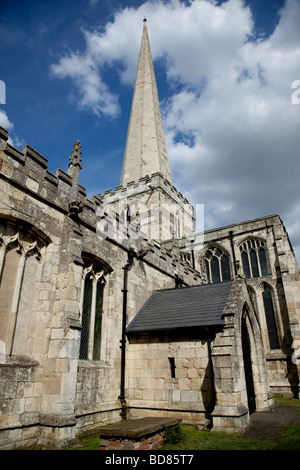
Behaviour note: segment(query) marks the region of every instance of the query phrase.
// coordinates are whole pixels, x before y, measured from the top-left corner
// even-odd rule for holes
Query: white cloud
[[[98,115],[103,114],[111,117],[115,117],[119,111],[118,101],[116,95],[110,92],[107,85],[103,82],[95,64],[88,55],[82,56],[72,53],[68,56],[62,58],[58,64],[52,66],[52,70],[55,75],[60,78],[71,78],[74,82],[79,92],[79,101],[76,96],[75,99],[80,107],[86,107],[90,108]]]
[[[244,36],[240,36],[239,41],[234,41],[222,36],[222,22],[218,22],[221,29],[216,36],[220,42],[211,40],[208,32],[206,43],[208,54],[199,53],[198,82],[206,85],[197,87],[196,65],[191,73],[186,61],[173,53],[173,66],[183,86],[179,93],[174,93],[165,107],[165,123],[170,160],[175,175],[174,182],[180,186],[181,192],[188,190],[193,203],[205,203],[205,221],[208,228],[279,212],[284,221],[292,222],[291,214],[297,214],[300,201],[299,188],[300,106],[291,104],[292,82],[300,77],[300,38],[299,25],[300,3],[295,0],[289,0],[282,12],[280,21],[272,36],[263,41],[253,42],[247,40],[252,28],[251,18],[239,2],[235,2],[236,11],[240,9],[238,16]],[[292,238],[299,246],[300,228],[296,223],[291,223]],[[192,44],[189,55],[196,57],[197,44]],[[227,60],[221,61],[219,46],[223,47],[222,54]],[[235,35],[234,27],[230,33]],[[230,1],[225,7],[232,5]]]
[[[170,98],[162,103],[166,136],[174,183],[194,204],[205,203],[205,222],[209,228],[275,213],[288,220],[296,245],[300,235],[300,227],[293,222],[292,214],[296,214],[300,205],[299,184],[300,106],[292,103],[292,83],[300,78],[300,4],[298,0],[287,0],[276,29],[268,38],[255,40],[254,25],[250,8],[244,6],[242,0],[229,0],[218,7],[214,1],[196,0],[187,3],[174,0],[169,2],[147,1],[137,9],[126,8],[116,14],[113,23],[108,23],[103,33],[83,31],[87,49],[81,54],[72,53],[52,67],[57,76],[71,78],[79,91],[79,105],[92,108],[95,113],[115,118],[119,110],[116,92],[103,80],[105,68],[114,67],[122,83],[134,84],[143,20],[146,16],[153,58],[163,58],[170,87]]]
[[[2,110],[0,110],[0,126],[1,126],[7,130],[9,131],[13,129],[14,125],[13,124],[8,118],[6,112]]]
[[[25,141],[17,136],[14,130],[14,125],[9,119],[5,111],[1,110],[0,111],[0,126],[7,130],[9,134],[8,143],[18,148],[23,148],[25,144]]]
[[[9,120],[7,115],[5,111],[1,110],[0,111],[0,126],[7,130],[10,133],[12,132],[14,128],[14,124]],[[10,134],[8,141],[10,144],[15,146],[16,144],[15,140],[13,139],[12,138]]]
[[[251,33],[251,18],[249,10],[241,7],[241,0],[230,0],[225,6],[217,7],[212,3],[206,0],[196,0],[188,6],[177,0],[173,0],[168,3],[152,0],[148,0],[137,9],[131,8],[125,8],[116,14],[113,22],[107,24],[104,32],[83,30],[86,47],[83,53],[71,52],[59,60],[58,64],[52,64],[52,71],[59,78],[72,78],[81,97],[77,104],[90,107],[97,114],[101,113],[116,116],[118,112],[117,97],[102,80],[103,72],[106,66],[117,67],[122,83],[133,83],[135,78],[138,54],[141,36],[142,20],[145,16],[150,18],[148,28],[151,38],[151,45],[154,58],[164,57],[166,61],[168,78],[198,85],[200,77],[210,74],[217,62],[220,68],[227,68],[228,60],[234,50],[242,44],[244,38]],[[210,51],[211,46],[217,55],[213,56]],[[200,56],[199,66],[195,65]]]

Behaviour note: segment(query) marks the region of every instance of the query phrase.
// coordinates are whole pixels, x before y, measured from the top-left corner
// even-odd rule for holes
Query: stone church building
[[[65,171],[60,169],[53,174],[49,172],[46,158],[27,144],[21,151],[9,144],[7,131],[0,127],[0,276],[0,449],[10,449],[38,443],[62,447],[85,431],[123,419],[147,416],[180,417],[183,421],[198,422],[205,417],[211,420],[213,431],[241,431],[248,425],[250,413],[272,407],[274,394],[299,397],[299,363],[296,351],[300,341],[300,299],[299,270],[288,235],[279,215],[272,215],[195,234],[195,210],[172,183],[146,22],[144,21],[142,39],[120,186],[87,200],[85,189],[78,182],[84,159],[79,141],[75,143]]]

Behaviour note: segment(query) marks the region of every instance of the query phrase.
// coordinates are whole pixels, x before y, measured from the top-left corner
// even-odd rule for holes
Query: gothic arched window
[[[228,280],[232,279],[231,278],[229,259],[227,255],[220,248],[216,247],[211,247],[205,252],[204,257],[205,262],[206,266],[208,280],[211,282],[219,282]]]
[[[105,283],[105,272],[103,267],[97,263],[92,263],[83,270],[82,292],[81,305],[81,337],[79,359],[90,360],[100,360],[101,335],[102,317],[103,290]]]
[[[117,223],[117,228],[119,236],[122,238],[125,237],[126,239],[128,235],[128,231],[131,221],[130,209],[128,205],[121,210]]]
[[[0,223],[0,326],[0,340],[5,346],[7,354],[12,355],[24,355],[30,353],[32,345],[30,341],[31,331],[32,326],[36,321],[35,316],[36,312],[32,310],[37,293],[36,284],[38,277],[39,267],[46,243],[41,234],[38,234],[33,227],[26,226],[22,227],[22,223],[18,224],[10,224],[5,221]]]
[[[241,244],[239,248],[240,248],[241,257],[243,269],[244,274],[247,279],[259,277],[268,275],[268,269],[267,260],[264,242],[262,240],[250,239]]]
[[[262,294],[264,306],[267,328],[269,339],[270,349],[279,349],[279,342],[277,329],[274,309],[272,296],[271,289],[266,285]]]

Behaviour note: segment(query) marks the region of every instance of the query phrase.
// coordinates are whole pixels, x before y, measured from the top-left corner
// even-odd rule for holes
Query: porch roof
[[[224,322],[222,315],[232,286],[234,281],[227,281],[227,282],[208,284],[155,291],[150,297],[127,328],[127,334],[165,331],[183,328],[196,328],[212,326],[222,326]]]

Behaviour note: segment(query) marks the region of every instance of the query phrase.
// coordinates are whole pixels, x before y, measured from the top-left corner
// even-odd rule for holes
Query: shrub
[[[170,444],[177,444],[183,437],[183,433],[179,424],[176,425],[171,427],[166,428],[164,432],[164,442]]]

